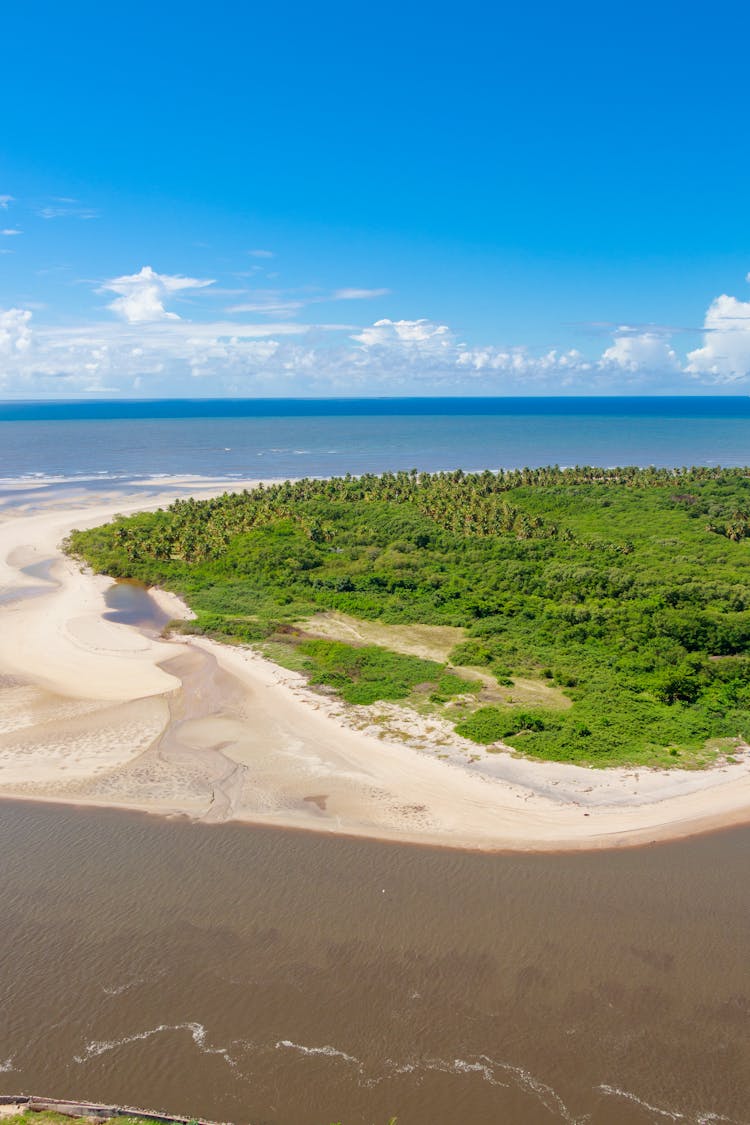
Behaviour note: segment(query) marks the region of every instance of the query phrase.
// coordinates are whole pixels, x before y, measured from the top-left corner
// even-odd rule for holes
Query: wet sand
[[[489,753],[458,738],[432,746],[422,730],[418,747],[376,736],[376,724],[357,714],[358,727],[337,701],[311,691],[300,676],[277,667],[250,650],[219,645],[200,639],[164,640],[157,632],[165,617],[182,617],[187,610],[176,597],[159,591],[139,604],[113,605],[112,581],[89,574],[61,553],[60,543],[73,527],[94,526],[119,513],[163,506],[178,494],[211,495],[225,490],[228,482],[173,478],[154,487],[78,488],[75,494],[42,486],[4,490],[0,521],[0,795],[82,804],[109,805],[213,822],[232,820],[389,840],[491,850],[551,850],[614,847],[676,837],[750,820],[750,755],[744,750],[730,763],[709,771],[592,770]]]

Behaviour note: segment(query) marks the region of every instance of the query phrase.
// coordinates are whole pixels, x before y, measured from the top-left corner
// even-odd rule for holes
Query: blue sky
[[[747,78],[748,8],[732,0],[717,10],[677,3],[489,5],[254,5],[235,3],[77,3],[32,3],[5,10],[0,150],[0,390],[3,397],[124,395],[747,393],[750,382],[750,260]]]

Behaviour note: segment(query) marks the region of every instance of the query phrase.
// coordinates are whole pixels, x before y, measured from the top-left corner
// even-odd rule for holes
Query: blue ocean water
[[[639,465],[750,464],[750,397],[489,398],[285,400],[175,400],[111,402],[0,402],[0,478],[127,479],[135,477],[188,474],[237,478],[314,476],[394,469],[493,469],[554,464]]]

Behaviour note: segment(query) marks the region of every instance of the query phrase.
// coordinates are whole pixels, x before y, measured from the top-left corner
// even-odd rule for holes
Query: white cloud
[[[390,290],[386,288],[367,289],[357,288],[342,288],[334,291],[332,295],[332,299],[337,300],[355,300],[375,298],[389,294]]]
[[[263,259],[270,259],[275,256],[274,252],[266,249],[251,249],[247,253],[253,257]]]
[[[271,289],[247,290],[237,291],[248,298],[228,308],[227,312],[234,314],[243,313],[253,313],[267,316],[287,318],[292,316],[306,306],[312,299],[300,297],[295,290],[288,291]]]
[[[4,210],[8,209],[10,203],[14,201],[14,196],[7,194],[0,194],[0,209]]]
[[[0,355],[7,356],[19,355],[27,351],[31,343],[31,330],[30,323],[32,314],[29,310],[17,308],[11,308],[6,310],[0,309]]]
[[[493,346],[471,347],[457,338],[449,326],[422,318],[417,320],[380,320],[351,337],[359,344],[352,362],[360,372],[369,370],[374,377],[399,383],[415,382],[428,383],[437,389],[465,388],[497,393],[522,390],[529,385],[554,390],[570,384],[593,369],[577,350],[561,351],[554,349],[538,355],[522,347],[502,348]]]
[[[685,367],[670,339],[676,330],[649,324],[613,327],[610,340],[586,355],[574,348],[471,344],[445,323],[428,319],[379,319],[367,325],[300,323],[295,314],[331,300],[354,301],[382,294],[386,291],[346,288],[325,292],[314,288],[213,290],[217,297],[237,299],[225,319],[209,320],[206,305],[197,320],[183,320],[173,311],[169,302],[215,284],[212,280],[159,273],[147,266],[136,273],[108,279],[102,289],[115,297],[108,306],[117,316],[110,321],[57,325],[31,325],[31,305],[0,311],[0,394],[61,394],[93,389],[168,395],[186,392],[196,377],[213,393],[237,394],[434,393],[481,393],[485,394],[643,392],[656,389],[678,393],[701,383],[705,386],[750,379],[750,303],[724,295],[713,300],[706,314],[703,345],[690,353]],[[242,313],[255,314],[258,323],[245,323]]]
[[[8,228],[0,230],[0,235],[8,237],[20,235],[23,233],[20,229],[12,228]]]
[[[350,326],[335,324],[306,325],[291,321],[237,323],[232,321],[192,322],[168,316],[161,303],[166,284],[161,276],[156,300],[162,310],[151,320],[140,319],[144,313],[154,314],[153,299],[143,297],[140,272],[135,294],[130,279],[114,279],[118,288],[129,289],[117,299],[136,301],[119,322],[37,327],[31,339],[29,310],[9,310],[4,316],[0,386],[4,394],[59,394],[117,388],[120,393],[180,394],[186,392],[193,378],[210,381],[211,392],[231,394],[276,393],[282,394],[391,393],[420,390],[424,393],[493,393],[556,392],[563,389],[592,390],[624,384],[622,370],[610,376],[575,350],[548,350],[539,355],[523,348],[471,347],[459,340],[448,326],[428,320],[381,320],[354,333]],[[171,279],[172,291],[179,291],[186,278]]]
[[[279,300],[264,302],[247,302],[228,307],[226,311],[233,314],[244,313],[253,313],[265,315],[286,317],[292,316],[304,307],[305,301]]]
[[[503,348],[485,347],[477,349],[464,348],[459,352],[456,362],[459,367],[471,369],[477,373],[486,372],[508,373],[518,376],[531,377],[546,376],[550,373],[586,372],[591,370],[592,366],[577,349],[562,351],[551,349],[541,354],[536,354],[523,347]]]
[[[604,351],[599,364],[604,367],[611,365],[624,371],[634,373],[643,371],[656,373],[666,370],[676,370],[680,365],[677,355],[664,335],[656,331],[639,332],[622,325],[617,331],[612,345]]]
[[[337,300],[355,300],[371,298],[387,294],[391,291],[387,289],[371,289],[341,288],[327,295],[305,289],[262,289],[234,291],[249,298],[228,308],[227,312],[234,314],[241,313],[253,313],[274,316],[291,317],[307,306]],[[231,293],[232,291],[217,289],[215,293]]]
[[[81,344],[102,341],[115,346],[124,345],[155,350],[162,349],[167,353],[179,349],[187,341],[220,339],[229,342],[236,340],[267,338],[276,335],[301,335],[312,331],[339,330],[339,325],[303,325],[295,323],[283,323],[243,324],[227,321],[193,322],[175,318],[145,324],[95,323],[77,326],[49,327],[37,331],[53,346],[66,346],[71,340]]]
[[[121,276],[105,282],[102,288],[120,295],[107,306],[128,323],[146,323],[168,319],[173,320],[180,319],[176,313],[168,312],[164,306],[164,300],[172,294],[187,290],[203,288],[214,283],[212,279],[198,279],[176,275],[164,275],[156,273],[150,266],[145,266],[137,274]]]
[[[375,348],[405,348],[423,352],[446,352],[455,346],[453,334],[448,326],[435,323],[426,318],[394,321],[385,317],[351,337],[366,349]]]
[[[98,211],[90,207],[79,204],[75,199],[59,198],[54,200],[53,204],[41,208],[37,213],[45,220],[51,220],[68,217],[78,218],[84,220],[90,220],[98,217]]]
[[[705,315],[703,345],[688,354],[687,372],[694,375],[709,375],[717,382],[729,383],[741,380],[750,375],[750,302],[743,302],[734,297],[723,294],[712,301]]]

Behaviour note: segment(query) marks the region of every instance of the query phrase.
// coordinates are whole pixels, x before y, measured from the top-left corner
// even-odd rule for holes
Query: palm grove
[[[556,468],[495,473],[404,473],[286,482],[204,501],[178,500],[167,509],[130,517],[72,536],[68,548],[98,571],[168,588],[183,596],[197,615],[189,630],[241,643],[277,642],[313,682],[335,690],[352,703],[411,699],[424,690],[453,717],[460,734],[490,746],[500,742],[532,756],[592,763],[692,764],[707,746],[723,749],[750,735],[750,543],[750,470]],[[459,626],[465,631],[446,664],[397,653],[377,645],[352,645],[314,637],[314,630],[298,626],[325,609],[371,621]],[[553,687],[568,705],[528,707],[486,691],[488,679],[510,688],[519,676]]]

